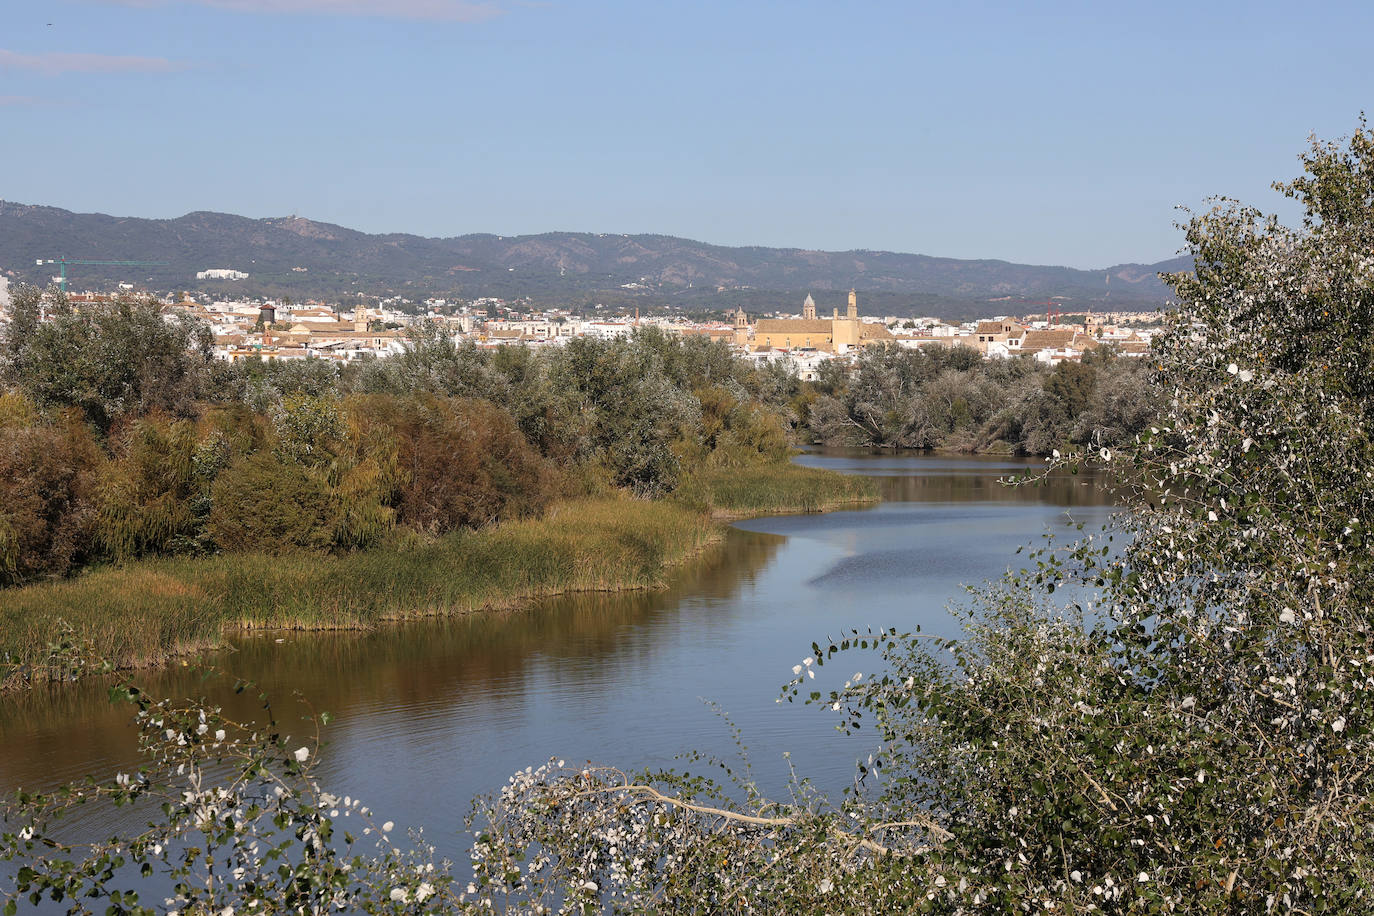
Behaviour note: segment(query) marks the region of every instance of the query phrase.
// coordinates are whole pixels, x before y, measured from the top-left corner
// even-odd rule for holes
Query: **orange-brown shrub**
[[[540,513],[555,493],[556,471],[528,442],[509,413],[488,401],[421,394],[400,398],[383,395],[359,396],[348,401],[352,437],[362,450],[390,449],[398,481],[394,498],[398,523],[434,535],[461,527],[479,527],[498,520]]]
[[[68,412],[49,422],[15,409],[0,416],[0,584],[13,584],[44,576],[60,576],[90,551],[95,513],[92,491],[104,456],[80,418]]]

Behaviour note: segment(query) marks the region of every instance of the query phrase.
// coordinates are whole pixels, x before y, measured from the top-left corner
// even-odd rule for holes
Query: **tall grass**
[[[12,680],[45,668],[56,635],[69,627],[69,640],[119,667],[155,666],[171,657],[219,644],[226,630],[240,628],[363,628],[405,617],[458,613],[510,605],[539,596],[576,591],[658,587],[666,573],[723,535],[707,516],[679,504],[624,499],[579,500],[554,506],[543,519],[512,522],[477,531],[465,531],[438,540],[339,556],[300,553],[278,556],[235,554],[207,558],[157,560],[97,570],[72,580],[0,592],[0,653],[9,660]]]
[[[866,478],[784,462],[740,468],[722,468],[699,471],[686,481],[674,497],[684,505],[699,511],[709,512],[718,518],[736,518],[760,514],[825,512],[844,506],[876,503],[879,499],[876,485]]]
[[[240,629],[367,629],[384,621],[506,607],[538,597],[570,592],[652,588],[665,584],[665,573],[724,536],[717,519],[775,512],[814,512],[878,500],[870,480],[783,463],[757,467],[701,471],[688,480],[672,500],[650,501],[610,497],[556,503],[541,519],[513,521],[477,531],[465,530],[430,542],[417,537],[384,548],[342,555],[295,553],[277,556],[254,553],[152,560],[93,570],[71,580],[0,591],[0,687],[71,676],[82,655],[121,667],[159,666],[170,658],[222,644],[225,631]]]

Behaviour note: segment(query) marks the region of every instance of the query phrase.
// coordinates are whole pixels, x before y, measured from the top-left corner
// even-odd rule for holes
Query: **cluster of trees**
[[[831,360],[819,381],[805,384],[778,363],[753,366],[706,338],[675,339],[648,328],[625,340],[577,339],[549,351],[459,345],[436,325],[417,325],[405,355],[343,367],[330,361],[221,363],[211,359],[209,329],[150,302],[130,299],[75,310],[60,293],[22,286],[14,297],[11,322],[0,343],[0,585],[59,575],[90,561],[223,550],[349,550],[378,546],[399,530],[431,535],[539,512],[557,493],[588,494],[619,487],[650,498],[669,494],[695,468],[742,466],[785,458],[796,437],[831,444],[1047,454],[1072,442],[1120,443],[1143,428],[1154,408],[1139,362],[1100,355],[1049,370],[1031,359],[984,361],[972,350],[868,349],[854,364]]]
[[[223,550],[352,550],[380,545],[398,531],[432,535],[540,512],[557,493],[589,494],[620,487],[648,497],[669,493],[691,469],[781,460],[789,454],[788,421],[799,383],[785,372],[753,369],[710,340],[674,340],[650,331],[622,341],[577,340],[553,352],[462,348],[434,327],[420,327],[404,357],[345,368],[328,362],[225,364],[210,359],[205,328],[163,313],[156,303],[128,301],[74,311],[59,294],[21,287],[0,356],[0,582],[10,584],[63,573],[88,561]]]
[[[832,445],[926,448],[1042,455],[1075,445],[1124,443],[1147,426],[1157,407],[1147,376],[1147,361],[1118,357],[1106,348],[1090,351],[1081,362],[1063,362],[1052,368],[1028,356],[1002,360],[984,360],[973,348],[957,347],[912,350],[891,348],[865,349],[852,372],[826,366],[814,387],[815,397],[809,404],[808,425],[817,440]]]
[[[233,550],[277,552],[292,549],[345,550],[378,546],[400,527],[433,534],[537,512],[553,497],[558,476],[552,464],[527,442],[508,414],[486,401],[428,395],[323,397],[292,395],[264,414],[239,405],[203,405],[196,417],[175,417],[158,412],[123,421],[104,438],[70,412],[43,415],[23,393],[0,398],[0,583],[17,583],[64,573],[88,561]]]

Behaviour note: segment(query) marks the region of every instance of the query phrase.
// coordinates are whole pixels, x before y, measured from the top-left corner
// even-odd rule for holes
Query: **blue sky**
[[[365,230],[440,235],[550,231],[659,232],[715,242],[834,249],[866,248],[1090,267],[1171,257],[1181,245],[1176,205],[1200,207],[1209,195],[1229,195],[1285,213],[1269,182],[1294,176],[1309,133],[1330,139],[1349,133],[1374,98],[1368,43],[1374,31],[1374,5],[1363,3],[999,3],[512,0],[0,0],[0,199],[159,219],[202,209],[265,217],[292,213]]]

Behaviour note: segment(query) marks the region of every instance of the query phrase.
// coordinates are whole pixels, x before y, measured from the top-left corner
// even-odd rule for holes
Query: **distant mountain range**
[[[689,311],[743,306],[750,311],[799,310],[803,295],[813,292],[822,311],[843,305],[843,292],[856,287],[865,314],[934,314],[952,317],[1036,311],[1034,303],[1056,298],[1064,310],[1156,307],[1169,297],[1157,273],[1184,269],[1189,261],[1181,258],[1153,264],[1120,264],[1097,271],[864,250],[837,252],[757,247],[724,247],[665,235],[625,235],[558,232],[521,236],[470,235],[440,239],[401,234],[369,234],[296,216],[261,219],[201,211],[168,220],[117,217],[0,201],[0,270],[20,281],[45,284],[56,268],[34,265],[38,258],[159,261],[166,266],[120,267],[75,264],[68,268],[70,289],[110,288],[122,280],[153,290],[201,289],[218,294],[338,298],[397,295],[411,298],[527,297],[541,305],[679,307]],[[222,267],[249,273],[245,281],[195,280],[196,272]]]

